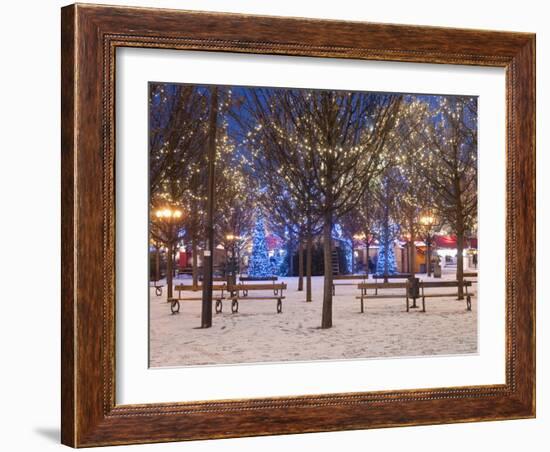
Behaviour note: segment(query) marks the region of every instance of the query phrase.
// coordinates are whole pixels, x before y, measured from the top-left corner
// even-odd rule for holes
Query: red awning
[[[456,235],[436,235],[434,238],[435,245],[439,248],[443,248],[456,249],[457,245],[456,239]],[[465,248],[473,248],[477,249],[477,238],[467,238],[465,241]]]
[[[273,234],[269,234],[268,236],[267,234],[266,240],[267,246],[269,250],[272,250],[281,248],[283,244],[282,240],[277,236]]]

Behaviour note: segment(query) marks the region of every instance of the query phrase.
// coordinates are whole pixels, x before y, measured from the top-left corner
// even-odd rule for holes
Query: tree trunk
[[[413,278],[415,275],[416,254],[416,250],[415,246],[414,239],[409,240],[409,274],[410,272]]]
[[[366,275],[369,275],[369,270],[370,272],[369,265],[369,261],[370,257],[369,255],[370,245],[368,237],[368,234],[366,234],[366,240],[365,244],[366,250]]]
[[[464,281],[464,261],[463,257],[464,243],[464,232],[460,227],[457,231],[457,269],[456,278],[459,283],[458,290],[458,299],[461,300],[464,298],[464,291],[462,285]]]
[[[192,284],[195,289],[198,285],[198,249],[196,237],[193,236],[192,239]]]
[[[385,259],[384,264],[384,282],[387,283],[388,281],[388,276],[389,262],[388,258],[389,250],[389,241],[390,243],[389,236],[390,233],[389,228],[389,213],[386,206],[384,218],[384,232],[385,236],[384,243],[384,255]]]
[[[432,240],[429,236],[426,245],[426,276],[431,276],[432,274]]]
[[[313,246],[312,239],[312,235],[309,230],[307,234],[306,251],[306,302],[312,302],[312,250]]]
[[[298,291],[303,291],[303,287],[304,267],[304,261],[303,256],[304,252],[303,243],[302,239],[300,237],[298,248],[298,271],[299,275],[298,284]]]
[[[212,325],[212,294],[214,239],[214,226],[213,221],[215,205],[215,169],[216,147],[217,122],[218,106],[218,91],[217,87],[213,87],[211,92],[209,125],[208,140],[208,183],[207,198],[206,221],[206,244],[203,256],[203,276],[201,322],[201,328],[210,328]]]
[[[293,236],[290,236],[287,250],[288,262],[288,276],[294,276],[294,269],[293,250],[294,241],[292,237]]]
[[[167,247],[167,270],[166,275],[167,293],[167,297],[170,298],[173,296],[172,286],[173,282],[173,246],[171,242],[168,242]]]
[[[409,223],[408,227],[410,234],[410,238],[408,242],[409,246],[408,252],[409,272],[413,278],[415,275],[416,253],[415,240],[414,241],[415,236],[414,217],[409,217]]]
[[[324,286],[323,299],[322,316],[321,329],[332,328],[332,249],[332,240],[331,236],[332,230],[332,212],[327,212],[324,219],[323,234],[324,262]]]
[[[160,246],[156,246],[158,247],[155,247],[155,280],[158,281],[160,280]]]

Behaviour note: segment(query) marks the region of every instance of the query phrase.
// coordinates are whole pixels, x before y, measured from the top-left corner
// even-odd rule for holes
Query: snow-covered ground
[[[171,315],[169,304],[165,302],[166,292],[160,297],[155,296],[154,290],[150,289],[150,367],[263,362],[274,362],[430,355],[464,354],[477,352],[477,298],[472,296],[472,311],[467,311],[465,301],[459,301],[454,297],[426,299],[427,312],[423,313],[418,309],[405,312],[405,300],[401,297],[367,301],[365,313],[361,315],[359,301],[355,298],[359,292],[356,286],[338,286],[333,302],[333,328],[320,330],[323,283],[323,277],[313,277],[313,302],[305,303],[305,292],[297,292],[297,278],[279,278],[288,284],[281,314],[276,314],[276,300],[240,301],[239,312],[232,315],[229,302],[224,300],[223,313],[213,315],[213,326],[208,329],[200,329],[201,301],[182,301],[179,315]],[[443,273],[443,279],[454,279],[454,273]],[[443,291],[452,292],[452,288]],[[476,291],[475,283],[472,292]]]

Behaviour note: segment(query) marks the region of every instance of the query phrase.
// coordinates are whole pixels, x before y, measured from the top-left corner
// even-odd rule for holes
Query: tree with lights
[[[248,276],[258,278],[268,277],[272,275],[267,245],[263,216],[260,212],[256,217],[256,222],[252,239],[252,249],[248,269]]]
[[[250,213],[254,210],[257,202],[253,186],[240,161],[234,142],[234,137],[229,137],[227,121],[223,120],[220,125],[221,132],[218,137],[216,183],[216,208],[214,214],[214,223],[216,243],[222,245],[226,252],[226,262],[230,254],[236,268],[232,268],[227,276],[233,277],[235,272],[240,269],[240,259],[245,249],[249,245],[251,232],[254,226],[254,218]]]
[[[312,302],[312,256],[314,236],[319,233],[319,216],[312,208],[315,198],[313,178],[313,172],[305,170],[307,163],[303,162],[302,171],[288,171],[292,164],[273,157],[283,148],[289,145],[295,147],[296,142],[274,141],[273,132],[278,125],[270,122],[269,115],[275,115],[274,103],[281,99],[270,98],[276,92],[271,89],[256,89],[247,92],[239,110],[234,112],[234,117],[243,132],[243,142],[249,151],[249,155],[244,160],[259,192],[258,199],[266,211],[270,212],[268,219],[275,229],[289,228],[289,237],[296,237],[298,256],[298,291],[303,290],[304,268],[306,281],[306,302]]]
[[[394,165],[396,173],[394,179],[399,195],[399,201],[394,205],[393,216],[400,229],[400,236],[406,241],[406,266],[407,272],[414,276],[415,272],[416,252],[415,241],[422,232],[422,226],[420,222],[420,216],[421,212],[433,205],[433,196],[423,177],[423,145],[417,141],[418,134],[417,129],[424,126],[429,120],[428,114],[429,108],[428,103],[417,96],[410,95],[404,97],[404,106],[405,114],[395,132],[399,140],[399,154],[394,156]]]
[[[396,272],[396,268],[395,257],[393,248],[399,229],[396,223],[396,217],[397,207],[400,201],[402,182],[401,176],[396,166],[387,167],[382,176],[375,181],[371,187],[371,191],[374,202],[375,227],[376,227],[379,244],[379,249],[376,270],[376,274],[383,275],[385,283],[388,281],[388,276]]]
[[[355,258],[355,244],[362,238],[363,224],[362,218],[359,214],[358,209],[353,209],[340,218],[339,223],[342,229],[342,234],[345,239],[351,246],[351,266],[350,270],[353,275],[356,269]]]
[[[151,84],[149,90],[149,186],[151,199],[156,199],[172,195],[176,197],[185,185],[186,179],[196,170],[188,165],[201,161],[207,131],[204,124],[208,116],[208,100],[203,90],[193,86],[169,84]]]
[[[338,218],[354,208],[372,179],[386,167],[385,151],[390,140],[391,130],[398,120],[401,102],[400,97],[386,94],[282,89],[262,89],[253,91],[251,106],[251,116],[258,122],[249,139],[262,154],[264,160],[272,164],[279,177],[284,178],[292,194],[312,210],[313,216],[318,217],[322,225],[325,274],[321,328],[332,327],[332,229]]]
[[[206,155],[204,148],[208,132],[205,126],[208,116],[208,93],[196,86],[170,84],[152,84],[150,88],[149,113],[150,119],[150,156],[149,160],[150,188],[150,198],[156,204],[169,203],[178,203],[186,213],[184,219],[185,239],[191,243],[192,255],[193,285],[198,286],[198,247],[204,236],[204,222],[206,191]]]
[[[421,173],[433,195],[435,208],[443,224],[456,234],[457,246],[457,280],[462,283],[464,279],[464,266],[463,253],[467,234],[473,232],[477,224],[477,99],[472,97],[454,96],[440,96],[436,107],[432,109],[430,119],[423,128],[418,128],[418,140],[423,151],[422,158]],[[463,287],[459,285],[459,298],[463,299]]]
[[[152,213],[150,221],[150,236],[152,241],[163,244],[166,248],[167,252],[166,256],[167,262],[166,278],[167,290],[167,298],[171,298],[173,290],[172,284],[173,278],[173,264],[178,243],[182,239],[183,235],[182,223],[183,219],[183,212],[178,208],[164,205],[155,209]]]
[[[369,274],[370,246],[373,244],[376,237],[377,225],[376,204],[374,196],[374,188],[379,178],[375,178],[366,190],[354,209],[348,212],[340,218],[340,222],[347,238],[352,241],[353,246],[352,253],[355,251],[355,244],[359,244],[365,246],[365,255],[366,259],[365,266],[365,274]]]
[[[177,205],[182,212],[180,224],[182,228],[178,233],[178,241],[183,238],[192,240],[195,246],[201,231],[201,207],[205,197],[205,189],[201,172],[206,167],[203,149],[207,136],[207,130],[203,124],[208,116],[208,101],[206,93],[198,87],[194,86],[170,84],[151,84],[149,90],[149,172],[150,210],[155,211],[164,206]],[[154,237],[160,223],[153,216],[150,225],[151,236]],[[197,277],[194,273],[194,283],[197,284]],[[194,261],[197,253],[193,252]],[[197,266],[195,261],[194,272]]]

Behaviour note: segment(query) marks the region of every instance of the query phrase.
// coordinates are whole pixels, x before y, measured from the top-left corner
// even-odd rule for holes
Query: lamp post
[[[427,276],[431,276],[431,248],[433,236],[432,234],[433,228],[437,222],[437,218],[432,210],[427,210],[422,214],[421,214],[419,222],[423,226],[425,234],[426,252],[426,270]]]
[[[157,283],[161,279],[160,276],[160,253],[161,245],[158,241],[151,239],[150,241],[150,245],[154,248],[155,252],[154,271],[154,282]]]
[[[182,211],[176,208],[166,207],[155,210],[154,214],[158,222],[164,224],[164,237],[167,249],[167,270],[166,275],[167,293],[167,297],[171,298],[173,294],[172,281],[173,283],[173,256],[174,246],[178,239],[178,230],[177,225],[182,221],[183,215]]]

